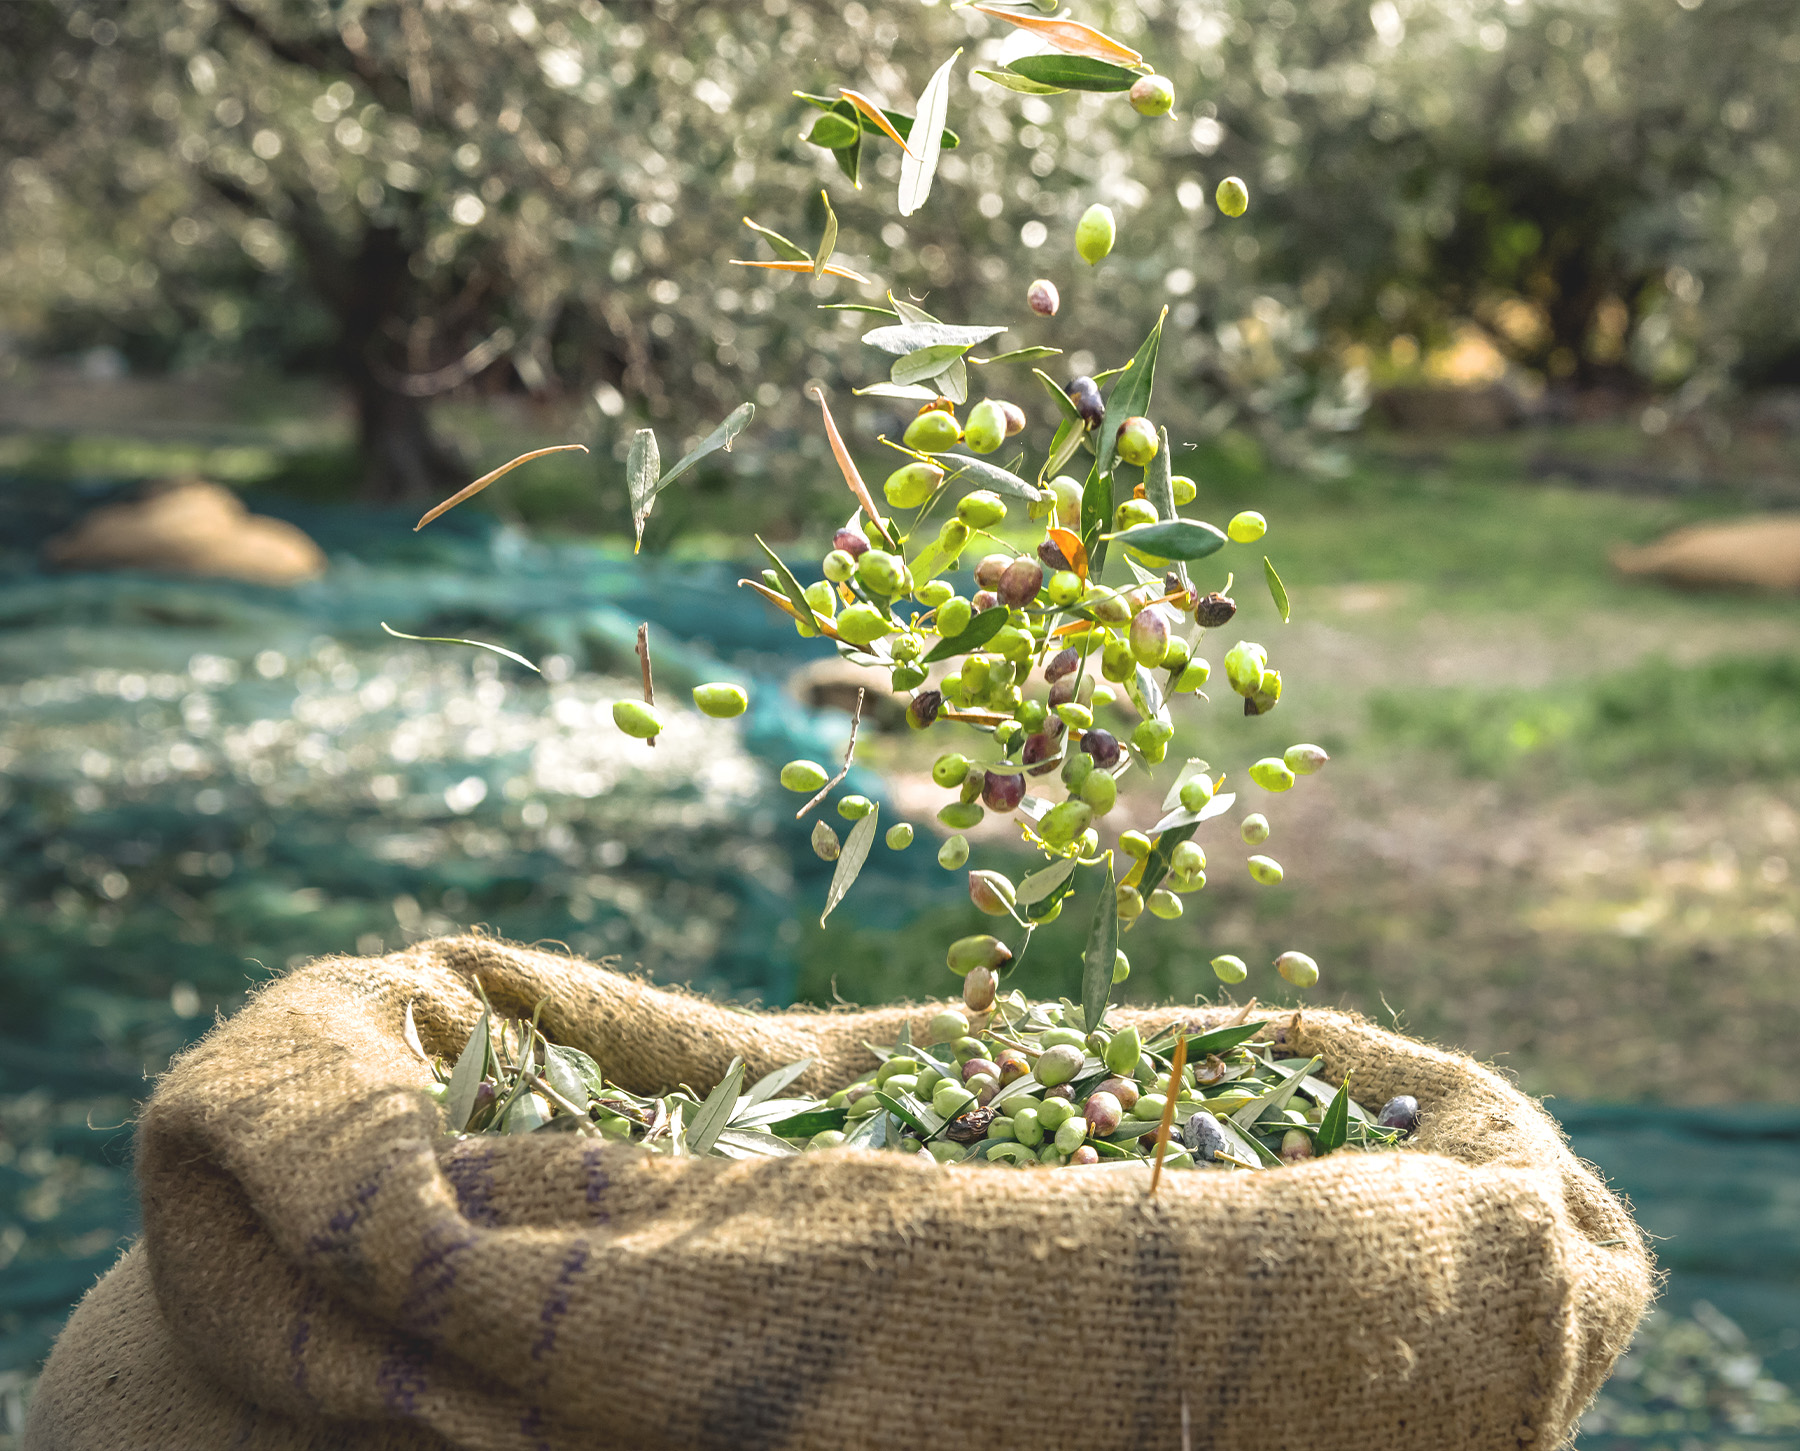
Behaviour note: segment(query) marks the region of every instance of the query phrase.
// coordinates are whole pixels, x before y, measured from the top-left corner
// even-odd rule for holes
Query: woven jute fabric
[[[222,1446],[494,1451],[680,1448],[1180,1448],[1226,1451],[1442,1451],[1557,1446],[1627,1343],[1651,1293],[1652,1265],[1634,1223],[1536,1105],[1476,1063],[1327,1010],[1281,1015],[1264,1030],[1372,1103],[1414,1093],[1424,1119],[1404,1151],[1339,1154],[1276,1172],[1169,1172],[1154,1199],[1137,1170],[943,1168],[912,1156],[839,1150],[748,1162],[670,1158],[574,1135],[450,1138],[402,1027],[409,1002],[427,1051],[453,1059],[478,1018],[477,979],[499,1010],[527,1012],[542,999],[547,1035],[589,1051],[612,1079],[639,1091],[710,1087],[739,1053],[755,1074],[807,1055],[820,1059],[802,1086],[838,1086],[870,1063],[864,1046],[925,1023],[932,1005],[837,1013],[744,1013],[550,953],[460,936],[377,959],[325,958],[276,982],[184,1056],[156,1088],[138,1133],[145,1239],[85,1300],[45,1369],[26,1434],[28,1451]],[[1223,1008],[1126,1013],[1144,1025],[1217,1023]]]

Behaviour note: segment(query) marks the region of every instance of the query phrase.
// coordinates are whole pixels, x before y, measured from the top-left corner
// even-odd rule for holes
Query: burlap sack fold
[[[480,1011],[469,980],[515,1011],[548,996],[545,1031],[594,1055],[613,1079],[642,1091],[713,1084],[736,1052],[757,1072],[815,1053],[814,1087],[844,1082],[907,1019],[922,1025],[931,1007],[834,1014],[740,1013],[562,957],[463,936],[375,960],[322,959],[273,984],[186,1055],[156,1089],[139,1131],[145,1241],[85,1301],[45,1371],[27,1432],[28,1451],[225,1446],[413,1448],[894,1448],[1181,1447],[1239,1451],[1554,1447],[1630,1340],[1651,1289],[1651,1264],[1633,1222],[1534,1104],[1472,1061],[1323,1010],[1281,1020],[1288,1051],[1322,1054],[1332,1080],[1350,1070],[1364,1102],[1414,1092],[1426,1113],[1413,1147],[1398,1153],[1343,1153],[1281,1172],[1173,1172],[1153,1202],[1137,1172],[944,1169],[910,1157],[842,1151],[747,1163],[671,1159],[568,1135],[449,1139],[401,1027],[409,1001],[428,1051],[455,1056]]]

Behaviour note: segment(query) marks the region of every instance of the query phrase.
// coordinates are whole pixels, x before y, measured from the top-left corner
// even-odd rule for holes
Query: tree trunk
[[[386,503],[442,498],[467,483],[466,466],[454,449],[431,431],[426,398],[403,392],[399,385],[402,368],[388,365],[385,358],[413,319],[417,300],[409,266],[411,253],[397,228],[369,227],[333,299],[340,326],[340,363],[356,404],[364,497],[373,502]]]
[[[372,502],[387,503],[444,498],[469,482],[464,460],[431,429],[426,400],[397,391],[363,367],[350,378],[357,414],[359,455],[363,476],[363,496]]]

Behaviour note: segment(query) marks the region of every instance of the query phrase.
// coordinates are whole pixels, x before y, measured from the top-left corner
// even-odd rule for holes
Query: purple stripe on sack
[[[443,1165],[443,1171],[455,1192],[459,1208],[466,1219],[484,1227],[494,1227],[500,1224],[499,1214],[492,1204],[494,1151],[490,1148],[482,1147],[470,1151],[453,1153]]]
[[[610,1179],[603,1162],[606,1151],[602,1145],[592,1145],[583,1150],[582,1160],[586,1179],[586,1200],[591,1220],[596,1223],[608,1222],[610,1215],[602,1202],[610,1184]]]
[[[569,1290],[575,1279],[586,1266],[589,1256],[587,1248],[582,1245],[576,1245],[565,1260],[540,1311],[541,1332],[533,1344],[531,1352],[533,1360],[540,1360],[550,1353],[556,1342],[558,1321],[569,1311],[570,1301]]]
[[[531,1405],[521,1419],[519,1425],[521,1433],[534,1438],[532,1451],[551,1451],[550,1442],[543,1437],[546,1420],[541,1406]]]
[[[412,1342],[397,1339],[390,1342],[390,1354],[377,1366],[376,1381],[384,1406],[393,1411],[409,1416],[415,1413],[419,1395],[428,1389],[427,1362]]]
[[[311,1237],[308,1242],[308,1252],[312,1255],[337,1259],[354,1265],[361,1257],[353,1233],[370,1203],[379,1192],[385,1170],[359,1184],[352,1194],[350,1201],[334,1212],[328,1220],[325,1232]]]
[[[289,1353],[291,1366],[290,1379],[296,1392],[310,1401],[309,1376],[306,1354],[312,1332],[312,1315],[323,1297],[322,1291],[308,1280],[303,1293],[299,1310],[289,1342]]]
[[[435,1329],[448,1311],[447,1298],[458,1280],[455,1258],[476,1243],[479,1237],[464,1221],[446,1211],[423,1229],[420,1235],[426,1247],[414,1264],[409,1276],[410,1289],[397,1314],[398,1322],[416,1333],[427,1333]]]

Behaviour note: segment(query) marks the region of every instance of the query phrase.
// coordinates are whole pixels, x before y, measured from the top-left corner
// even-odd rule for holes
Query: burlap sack
[[[844,1081],[920,1007],[840,1014],[740,1014],[561,957],[463,936],[375,960],[323,959],[277,982],[185,1056],[156,1089],[139,1131],[145,1237],[78,1310],[43,1375],[25,1438],[30,1451],[99,1448],[653,1448],[1169,1448],[1194,1447],[1336,1451],[1556,1446],[1626,1345],[1651,1290],[1651,1265],[1636,1227],[1535,1105],[1473,1062],[1324,1010],[1282,1020],[1287,1050],[1322,1054],[1332,1078],[1350,1069],[1364,1101],[1414,1092],[1425,1113],[1413,1147],[1401,1152],[1343,1153],[1281,1172],[1171,1172],[1154,1201],[1137,1171],[945,1169],[908,1156],[838,1151],[767,1161],[677,1160],[567,1135],[449,1139],[401,1027],[410,1000],[427,1050],[454,1056],[479,1012],[469,979],[516,1011],[548,995],[547,1033],[590,1051],[613,1078],[639,1090],[711,1085],[738,1051],[756,1072],[817,1053],[811,1087]]]

